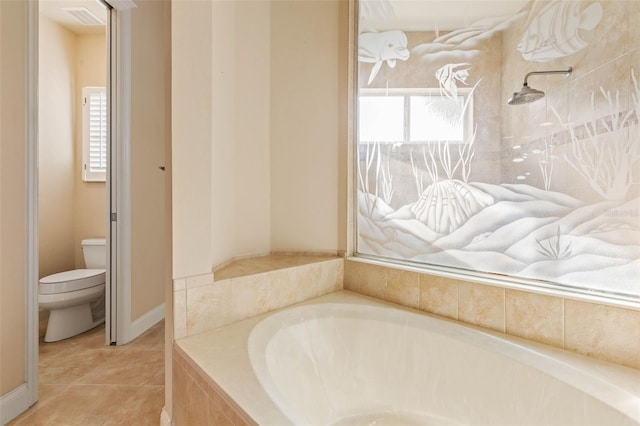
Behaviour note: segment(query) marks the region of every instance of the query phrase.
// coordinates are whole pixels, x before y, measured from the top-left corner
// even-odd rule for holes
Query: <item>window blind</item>
[[[104,181],[106,178],[107,162],[107,104],[106,89],[103,87],[84,87],[83,93],[83,180],[88,181]]]

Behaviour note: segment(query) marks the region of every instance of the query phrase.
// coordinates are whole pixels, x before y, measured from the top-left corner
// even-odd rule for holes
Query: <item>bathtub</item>
[[[176,343],[244,413],[259,425],[516,425],[623,425],[640,424],[640,372],[553,348],[462,325],[347,292],[341,291],[284,310],[239,322],[214,331],[182,339]]]

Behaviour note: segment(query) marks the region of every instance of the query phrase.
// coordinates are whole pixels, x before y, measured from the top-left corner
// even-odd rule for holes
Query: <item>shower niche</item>
[[[574,291],[636,301],[640,299],[640,104],[640,2],[631,0],[569,1],[419,1],[360,1],[358,5],[356,165],[357,217],[357,254],[418,264],[450,267],[465,271],[507,275],[534,285],[557,286]],[[517,93],[523,97],[507,102]]]

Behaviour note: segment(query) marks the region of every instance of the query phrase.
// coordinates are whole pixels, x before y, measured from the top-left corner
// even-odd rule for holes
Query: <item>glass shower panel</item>
[[[640,0],[567,1],[483,0],[470,1],[428,0],[359,1],[357,148],[357,254],[424,265],[437,265],[478,272],[500,274],[581,291],[640,300],[640,15]],[[529,92],[533,89],[545,93],[525,98],[532,101],[518,105],[506,104],[515,92]],[[571,73],[546,73],[573,68]]]

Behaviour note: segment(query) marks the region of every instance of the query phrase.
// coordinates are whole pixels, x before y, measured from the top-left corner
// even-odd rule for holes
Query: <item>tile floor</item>
[[[164,322],[161,322],[129,344],[121,346],[104,346],[105,328],[101,326],[73,338],[53,343],[44,343],[41,337],[39,352],[39,401],[27,411],[13,421],[9,425],[62,425],[66,426],[81,425],[85,426],[112,425],[158,425],[164,401]]]

